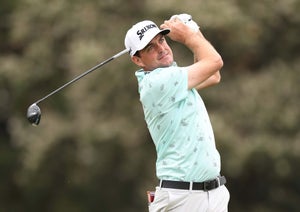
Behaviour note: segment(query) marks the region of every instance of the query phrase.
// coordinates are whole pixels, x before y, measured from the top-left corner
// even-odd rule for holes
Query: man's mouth
[[[169,55],[166,51],[165,53],[162,53],[159,57],[158,59],[161,60],[168,56]]]

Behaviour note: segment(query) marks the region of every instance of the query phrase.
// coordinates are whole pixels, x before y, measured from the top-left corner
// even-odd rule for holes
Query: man
[[[131,60],[142,69],[136,71],[139,88],[140,100],[142,104],[146,122],[157,151],[156,172],[157,176],[160,180],[155,192],[154,202],[149,203],[149,211],[180,211],[184,212],[221,211],[227,211],[229,192],[224,185],[226,181],[225,177],[220,176],[220,157],[215,145],[214,136],[209,117],[204,104],[197,91],[219,83],[220,79],[219,71],[223,65],[222,58],[209,42],[205,38],[198,27],[195,31],[176,17],[166,21],[158,28],[156,24],[151,21],[143,21],[134,25],[128,31],[125,38],[125,47],[130,50]],[[171,39],[184,45],[194,53],[194,63],[186,67],[179,67],[173,60],[173,53],[166,41],[165,34]]]

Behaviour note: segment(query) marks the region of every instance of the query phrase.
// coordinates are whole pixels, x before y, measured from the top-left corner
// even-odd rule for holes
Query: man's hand
[[[171,30],[170,31],[167,36],[171,38],[172,40],[183,44],[186,45],[188,39],[197,35],[199,35],[199,33],[195,31],[185,24],[179,19],[176,16],[175,18],[168,20],[164,21],[164,23],[160,25],[160,28],[165,29],[167,28]]]
[[[181,21],[192,29],[197,32],[199,29],[200,28],[196,22],[194,21],[193,20],[191,15],[187,14],[183,13],[185,14],[174,15],[170,18],[171,20],[177,17]]]

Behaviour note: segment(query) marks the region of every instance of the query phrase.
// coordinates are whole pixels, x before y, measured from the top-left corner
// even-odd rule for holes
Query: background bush
[[[40,104],[43,116],[39,127],[33,128],[26,120],[26,110],[30,104],[101,61],[124,49],[123,41],[127,29],[139,20],[150,19],[159,24],[174,14],[189,13],[199,24],[204,34],[222,55],[225,65],[222,71],[222,84],[200,92],[206,103],[214,129],[218,148],[222,156],[222,173],[228,177],[228,187],[231,193],[230,211],[299,211],[300,185],[300,144],[299,79],[300,69],[299,50],[300,14],[300,2],[295,0],[281,1],[269,1],[223,0],[219,1],[131,0],[98,1],[88,0],[64,1],[2,0],[0,10],[0,182],[0,211],[147,211],[146,190],[153,189],[157,182],[155,175],[155,151],[144,121],[137,91],[137,85],[134,73],[137,67],[131,63],[128,56],[121,57]],[[192,54],[181,45],[169,40],[179,65],[186,65],[192,62]]]

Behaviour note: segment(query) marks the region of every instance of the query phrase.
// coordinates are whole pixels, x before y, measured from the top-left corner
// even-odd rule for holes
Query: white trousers
[[[223,185],[214,190],[206,191],[185,190],[164,188],[157,187],[155,193],[155,197],[153,202],[149,206],[149,212],[228,212],[228,203],[230,198],[230,194],[225,185]]]

